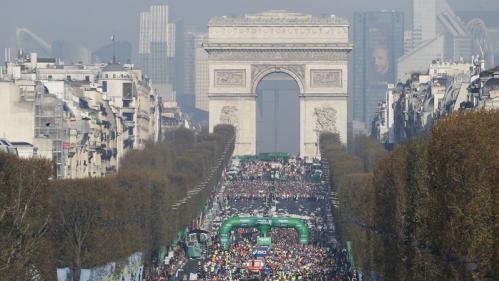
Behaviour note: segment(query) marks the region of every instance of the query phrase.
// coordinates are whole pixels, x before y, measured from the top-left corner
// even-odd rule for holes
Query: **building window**
[[[53,78],[52,75],[48,75],[48,79],[51,80]]]
[[[105,74],[105,78],[108,78],[108,74]]]
[[[88,76],[85,76],[85,80],[86,82],[90,82],[90,76],[86,75]]]
[[[71,76],[69,74],[67,77],[68,82],[69,81],[71,81]]]
[[[122,87],[123,93],[123,99],[126,99],[131,100],[133,96],[132,87],[132,83],[123,83],[123,89]]]
[[[113,78],[116,78],[116,74],[113,74]]]
[[[107,92],[107,81],[103,81],[102,84],[102,90],[103,92]]]

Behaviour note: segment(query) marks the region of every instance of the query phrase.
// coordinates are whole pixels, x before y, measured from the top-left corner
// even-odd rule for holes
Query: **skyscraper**
[[[157,89],[160,96],[166,101],[175,101],[175,90],[173,84],[175,80],[175,70],[174,72],[176,48],[175,39],[175,24],[169,22],[169,13],[168,6],[160,5],[162,6],[151,6],[150,11],[140,13],[140,20],[139,47],[139,55],[140,65],[147,76],[152,79],[153,87]]]
[[[176,102],[182,107],[189,105],[187,100],[186,102],[184,85],[185,75],[184,69],[185,65],[185,39],[184,41],[185,32],[184,19],[175,19],[175,40],[174,38],[175,45],[175,60],[173,80],[173,85],[176,95]]]
[[[384,98],[387,87],[387,83],[394,83],[396,78],[396,59],[404,54],[404,17],[402,12],[388,11],[376,11],[374,12],[359,12],[354,14],[353,29],[353,39],[354,43],[352,67],[352,90],[350,101],[352,104],[352,117],[356,124],[363,124],[364,132],[369,132],[371,122],[378,104]]]
[[[208,57],[207,53],[203,47],[202,44],[208,40],[208,33],[197,33],[194,40],[195,46],[195,107],[201,110],[208,111],[208,102],[209,80]]]
[[[427,70],[428,62],[434,60],[469,61],[472,55],[476,55],[485,56],[478,49],[473,47],[473,28],[470,28],[470,23],[466,24],[461,18],[456,15],[451,7],[446,0],[413,0],[413,30],[406,33],[411,34],[412,40],[406,40],[406,51],[404,56],[399,59],[397,68],[398,72],[397,76],[399,80],[404,81],[410,77],[412,72],[422,72]],[[493,65],[493,60],[491,57],[488,61]]]
[[[197,28],[194,26],[186,26],[184,34],[184,62],[183,97],[183,107],[194,108],[195,106],[195,97],[196,75],[195,71],[196,59],[196,52],[197,46],[195,41],[197,33]]]
[[[437,34],[437,30],[436,29],[437,25],[436,10],[436,0],[413,0],[413,35],[414,45],[418,45],[424,42],[435,38]]]

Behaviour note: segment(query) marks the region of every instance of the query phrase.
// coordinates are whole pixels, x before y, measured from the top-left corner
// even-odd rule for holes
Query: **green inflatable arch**
[[[230,235],[232,230],[238,228],[258,228],[261,236],[266,237],[270,228],[293,228],[297,231],[299,243],[304,244],[309,244],[309,226],[302,220],[297,218],[279,217],[237,217],[232,217],[224,221],[220,227],[219,231],[220,241],[224,249],[227,250],[230,246]]]

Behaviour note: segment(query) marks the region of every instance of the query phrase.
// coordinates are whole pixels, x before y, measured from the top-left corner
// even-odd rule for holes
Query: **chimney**
[[[37,54],[36,52],[32,52],[30,55],[30,61],[32,69],[35,69],[37,64],[38,59]]]

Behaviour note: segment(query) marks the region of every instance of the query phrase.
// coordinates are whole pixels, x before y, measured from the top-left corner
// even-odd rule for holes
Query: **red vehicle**
[[[251,259],[253,260],[249,260],[246,264],[248,270],[252,272],[259,272],[263,269],[264,265],[264,261],[263,260],[255,259]]]

